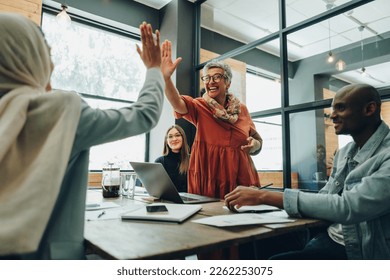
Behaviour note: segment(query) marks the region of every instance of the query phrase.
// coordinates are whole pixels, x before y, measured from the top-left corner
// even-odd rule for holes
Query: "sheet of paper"
[[[100,210],[86,211],[85,214],[85,220],[89,221],[102,220],[117,219],[121,219],[121,215],[127,212],[134,211],[142,207],[146,207],[144,205],[136,204],[138,205],[134,205],[123,207],[117,207]]]
[[[277,207],[269,205],[263,204],[259,205],[247,206],[243,206],[238,209],[236,209],[238,213],[250,212],[254,213],[259,212],[278,211],[282,210],[281,209]],[[229,209],[225,206],[223,206],[223,208],[228,210]]]
[[[279,210],[281,211],[275,211],[264,213],[261,215],[268,217],[273,217],[286,218],[290,218],[286,211],[281,209]]]
[[[92,203],[88,203],[87,201],[86,206],[86,211],[106,209],[111,208],[119,207],[121,206],[113,202],[108,202]]]
[[[194,220],[192,222],[213,226],[220,227],[224,227],[245,225],[266,224],[281,223],[285,223],[294,222],[294,219],[285,218],[281,217],[261,214],[251,213],[241,213],[243,214],[225,215],[220,215]]]

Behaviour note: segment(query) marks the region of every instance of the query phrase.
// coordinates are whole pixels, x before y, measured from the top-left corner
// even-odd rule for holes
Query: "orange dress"
[[[239,185],[249,186],[250,185],[260,186],[259,178],[257,172],[250,155],[242,150],[241,146],[247,144],[247,138],[255,133],[256,129],[247,109],[245,105],[241,103],[241,112],[236,123],[232,124],[214,117],[211,110],[206,102],[203,98],[193,98],[189,96],[180,96],[186,102],[188,113],[183,115],[176,112],[174,117],[178,118],[182,117],[196,126],[197,130],[191,152],[188,174],[188,192],[203,195],[222,198]]]

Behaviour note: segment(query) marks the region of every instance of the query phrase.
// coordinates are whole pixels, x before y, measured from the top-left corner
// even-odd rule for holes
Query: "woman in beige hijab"
[[[137,45],[137,50],[147,69],[146,80],[137,100],[132,106],[115,110],[91,109],[75,92],[51,91],[50,78],[53,68],[50,56],[50,50],[40,29],[33,22],[21,15],[0,12],[0,197],[0,259],[84,259],[83,235],[85,202],[88,170],[89,147],[147,132],[157,124],[162,108],[164,83],[160,68],[161,61],[158,30],[154,40],[151,25],[144,23],[140,26],[142,45],[142,50]]]

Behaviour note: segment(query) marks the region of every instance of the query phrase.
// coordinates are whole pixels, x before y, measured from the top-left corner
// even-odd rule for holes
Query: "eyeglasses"
[[[213,80],[215,82],[220,82],[220,81],[223,77],[225,80],[226,76],[218,73],[212,76],[208,75],[201,77],[201,80],[206,83],[207,83],[211,80]]]
[[[178,138],[182,137],[182,135],[178,133],[173,135],[172,134],[168,135],[168,139],[170,140],[174,138]]]

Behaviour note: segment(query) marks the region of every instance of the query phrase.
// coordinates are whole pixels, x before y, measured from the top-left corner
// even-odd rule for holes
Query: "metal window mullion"
[[[283,187],[286,188],[291,186],[291,154],[290,131],[290,127],[289,112],[284,109],[289,106],[289,100],[288,77],[288,62],[287,39],[287,33],[283,32],[286,26],[286,0],[279,0],[279,32],[280,47],[280,51],[281,85],[281,102],[282,100],[281,109],[282,133],[282,143],[283,165]]]

